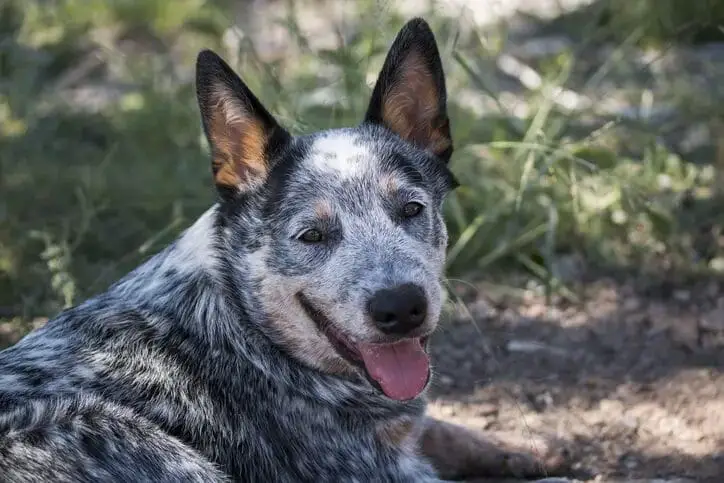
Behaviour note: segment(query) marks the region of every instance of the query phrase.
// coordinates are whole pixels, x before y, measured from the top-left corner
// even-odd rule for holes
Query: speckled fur
[[[396,82],[388,65],[365,121],[360,126],[294,138],[283,131],[218,57],[206,51],[199,56],[198,91],[206,132],[212,145],[219,200],[177,240],[101,294],[65,311],[0,354],[0,480],[16,482],[52,481],[95,482],[159,481],[350,482],[438,482],[434,469],[418,448],[425,406],[424,395],[402,403],[386,397],[338,354],[311,321],[293,295],[303,290],[349,338],[375,341],[380,337],[363,314],[364,299],[374,290],[395,283],[415,282],[424,288],[431,309],[421,331],[434,331],[441,305],[440,278],[447,238],[441,212],[442,201],[455,183],[445,164],[452,153],[446,116],[428,127],[437,136],[430,150],[425,146],[426,132],[414,132],[414,139],[404,139],[380,118],[386,90]],[[424,114],[444,114],[445,94],[440,64],[432,33],[422,20],[412,20],[403,30],[389,54],[394,62],[413,49],[417,69],[431,68],[422,81],[437,81],[426,98],[436,98],[441,106],[424,106]],[[294,235],[309,225],[322,226],[333,242],[313,248],[298,241]],[[426,213],[405,224],[394,216],[400,202],[414,199],[425,205]],[[226,139],[238,119],[254,139]],[[394,116],[406,116],[406,92],[396,92]],[[255,158],[242,167],[234,164],[237,149],[252,151]],[[398,123],[413,131],[410,118]],[[214,109],[228,109],[212,121]],[[216,100],[210,98],[217,88],[223,91]]]

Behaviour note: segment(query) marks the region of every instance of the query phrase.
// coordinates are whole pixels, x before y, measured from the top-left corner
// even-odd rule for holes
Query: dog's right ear
[[[290,138],[289,133],[281,127],[233,70],[216,54],[209,50],[202,50],[198,56],[196,66],[196,89],[204,130],[212,151],[212,168],[215,184],[223,199],[233,198],[252,191],[264,183],[271,168],[270,161],[274,150],[286,144]]]

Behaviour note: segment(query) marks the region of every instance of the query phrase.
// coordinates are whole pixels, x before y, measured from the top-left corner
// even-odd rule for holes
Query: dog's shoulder
[[[0,394],[7,398],[12,396],[18,398],[49,389],[62,390],[63,386],[72,386],[78,369],[76,348],[80,346],[78,342],[83,336],[75,320],[78,316],[72,310],[63,313],[47,322],[46,325],[28,334],[15,345],[0,352]]]
[[[142,351],[143,347],[158,335],[144,314],[108,297],[100,296],[63,312],[49,321],[44,326],[29,333],[15,345],[0,352],[0,394],[5,398],[26,398],[50,396],[61,396],[77,392],[82,388],[92,387],[104,370],[118,372],[131,363],[138,352],[148,355],[148,351]]]

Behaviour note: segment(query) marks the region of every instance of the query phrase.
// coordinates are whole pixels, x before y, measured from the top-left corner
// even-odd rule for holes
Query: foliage
[[[190,75],[195,54],[201,46],[217,48],[234,63],[249,85],[286,126],[298,133],[359,122],[371,89],[366,76],[379,70],[388,45],[404,18],[391,12],[357,18],[352,35],[339,48],[314,51],[291,17],[288,26],[299,48],[291,60],[261,63],[249,38],[242,39],[236,51],[221,41],[231,26],[230,5],[206,0],[39,1],[5,1],[0,16],[0,309],[26,316],[50,314],[100,290],[171,240],[213,201],[214,195]],[[524,269],[560,288],[555,265],[561,257],[574,253],[602,262],[635,265],[646,261],[677,260],[686,267],[707,269],[718,252],[696,259],[691,231],[683,232],[680,213],[687,200],[710,197],[715,177],[711,167],[690,163],[667,150],[653,136],[640,136],[640,153],[624,153],[600,140],[601,129],[575,135],[570,128],[572,114],[564,112],[546,94],[574,58],[571,52],[551,62],[554,80],[527,95],[531,113],[521,119],[499,112],[474,109],[454,93],[466,89],[489,103],[498,101],[484,71],[496,55],[494,34],[460,37],[456,20],[430,15],[445,57],[456,151],[452,168],[464,184],[446,203],[451,237],[449,271],[451,276]],[[102,100],[90,103],[88,88]]]

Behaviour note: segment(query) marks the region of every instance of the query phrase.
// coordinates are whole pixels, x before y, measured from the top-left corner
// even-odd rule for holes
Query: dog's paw
[[[568,476],[571,472],[572,455],[570,447],[565,442],[558,439],[532,435],[520,435],[507,433],[494,433],[486,436],[486,444],[495,446],[501,455],[501,459],[505,461],[505,475],[530,478],[537,477]],[[477,436],[480,440],[483,436]]]
[[[519,436],[501,433],[483,435],[458,425],[428,418],[421,440],[421,448],[424,455],[429,458],[441,477],[450,480],[456,480],[486,477],[541,478],[556,476],[571,476],[571,451],[563,442],[550,438],[531,436]]]

